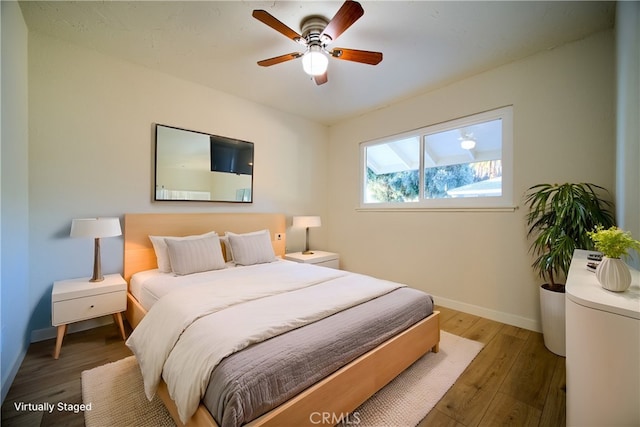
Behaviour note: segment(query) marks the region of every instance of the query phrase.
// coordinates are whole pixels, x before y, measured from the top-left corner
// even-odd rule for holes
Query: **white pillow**
[[[233,260],[236,264],[245,266],[249,265],[272,262],[276,260],[275,254],[273,248],[270,238],[270,234],[268,230],[260,231],[242,234],[237,234],[230,232],[225,232],[232,252]]]
[[[150,235],[149,238],[153,245],[157,260],[158,270],[164,273],[170,273],[172,270],[169,256],[165,239],[179,240],[192,239],[196,239],[207,236],[217,235],[216,231],[212,231],[201,235],[195,235],[183,237],[163,236],[154,236]]]
[[[169,238],[165,239],[173,273],[180,275],[185,275],[200,272],[222,269],[225,268],[225,262],[223,257],[219,237],[216,235],[193,239],[184,239],[178,240]]]

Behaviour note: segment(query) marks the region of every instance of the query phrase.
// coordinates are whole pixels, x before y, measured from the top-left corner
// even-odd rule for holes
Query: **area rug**
[[[482,348],[483,344],[441,331],[440,353],[428,353],[357,409],[345,420],[345,424],[356,424],[360,426],[385,426],[408,427],[417,425],[443,396]],[[136,359],[132,356],[115,362],[82,372],[82,389],[83,403],[91,405],[89,410],[85,411],[85,422],[87,427],[122,426],[153,427],[174,426],[173,420],[158,397],[150,402],[146,399],[143,389],[142,380]]]

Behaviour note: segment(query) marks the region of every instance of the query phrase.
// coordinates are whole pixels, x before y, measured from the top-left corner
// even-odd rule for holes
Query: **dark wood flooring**
[[[59,360],[53,358],[55,339],[34,343],[30,345],[24,360],[2,405],[1,414],[1,423],[2,427],[15,426],[25,427],[48,426],[84,426],[84,414],[80,412],[54,410],[50,413],[41,411],[18,411],[15,406],[21,402],[34,404],[48,402],[55,405],[59,402],[74,404],[82,404],[81,383],[81,372],[108,363],[122,359],[132,354],[125,345],[116,326],[112,324],[89,330],[65,335]],[[126,333],[130,333],[131,329],[127,326]]]
[[[545,348],[541,334],[445,308],[438,308],[441,312],[441,330],[484,343],[484,348],[458,379],[454,385],[421,423],[418,427],[437,426],[538,426],[553,427],[566,425],[566,413],[565,358],[555,355]]]
[[[565,426],[565,359],[550,352],[545,348],[540,334],[438,306],[441,313],[441,330],[485,343],[485,347],[438,404],[421,423],[418,427],[443,426]],[[20,411],[15,408],[17,403],[59,403],[78,404],[82,403],[80,373],[85,370],[127,357],[131,354],[119,336],[117,328],[113,325],[66,335],[59,360],[54,360],[52,356],[55,339],[31,344],[27,354],[2,406],[1,415],[1,426],[84,426],[84,414],[55,410],[51,413],[40,411]]]

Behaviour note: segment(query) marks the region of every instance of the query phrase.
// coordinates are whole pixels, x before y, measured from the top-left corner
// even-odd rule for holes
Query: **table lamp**
[[[293,227],[300,228],[306,228],[306,237],[305,250],[301,253],[307,255],[313,254],[313,252],[309,250],[309,227],[321,227],[321,218],[318,216],[293,216]]]
[[[70,234],[71,237],[81,237],[94,238],[95,243],[94,248],[94,262],[93,275],[90,282],[99,282],[104,280],[101,270],[100,245],[100,238],[105,237],[112,237],[122,235],[119,218],[89,218],[73,219]]]

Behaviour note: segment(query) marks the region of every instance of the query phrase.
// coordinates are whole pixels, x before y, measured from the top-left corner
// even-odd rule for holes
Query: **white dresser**
[[[609,426],[640,426],[640,274],[637,270],[631,269],[633,279],[631,287],[625,292],[617,293],[604,290],[600,285],[594,273],[587,268],[587,251],[577,250],[574,254],[566,283],[566,348],[567,426]]]

